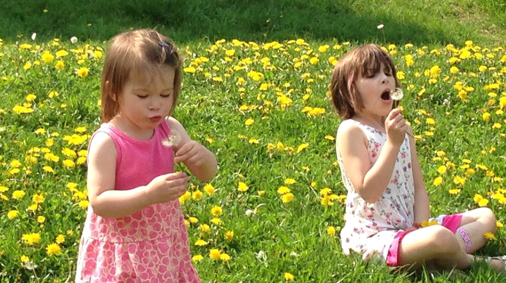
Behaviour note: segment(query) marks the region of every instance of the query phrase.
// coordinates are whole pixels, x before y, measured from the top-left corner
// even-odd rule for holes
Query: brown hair
[[[167,65],[174,68],[175,74],[174,80],[173,105],[177,102],[181,85],[181,60],[176,47],[171,39],[151,29],[140,29],[125,32],[117,35],[112,38],[109,43],[102,72],[101,91],[101,116],[103,122],[109,122],[117,113],[119,108],[118,101],[125,85],[130,79],[132,73],[139,70],[147,71],[149,75],[165,75],[158,66]]]
[[[355,82],[359,77],[364,77],[378,73],[382,65],[391,73],[396,83],[396,87],[400,87],[397,79],[395,66],[388,54],[377,45],[373,44],[368,44],[356,48],[343,56],[336,65],[333,71],[330,89],[334,108],[337,114],[344,119],[348,119],[355,115],[357,111],[363,109],[364,105],[360,95],[356,89]]]

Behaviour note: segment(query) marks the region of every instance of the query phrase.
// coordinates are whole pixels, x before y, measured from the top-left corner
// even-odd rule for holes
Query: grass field
[[[424,272],[416,275],[391,273],[383,264],[361,262],[358,258],[342,256],[338,235],[343,222],[345,192],[335,157],[334,135],[340,121],[332,112],[328,89],[332,68],[338,58],[358,44],[371,41],[380,43],[394,59],[405,94],[401,104],[415,131],[418,151],[434,215],[487,206],[497,214],[499,230],[480,253],[486,255],[505,254],[506,191],[505,186],[506,91],[504,81],[506,66],[504,15],[500,1],[452,1],[434,8],[436,1],[356,1],[328,2],[287,2],[258,1],[250,5],[218,0],[213,7],[174,1],[184,12],[174,19],[182,28],[158,27],[174,36],[186,58],[182,94],[174,116],[185,125],[191,136],[215,152],[219,162],[218,176],[205,186],[192,186],[181,200],[187,220],[194,262],[203,282],[452,282],[452,274],[431,275]],[[133,16],[112,8],[117,2],[109,1],[102,10],[93,2],[78,2],[74,8],[49,0],[45,2],[29,1],[23,6],[12,1],[0,13],[0,130],[0,157],[2,173],[0,182],[0,282],[71,282],[87,201],[85,178],[86,147],[90,136],[99,126],[99,81],[106,39],[120,30],[135,26],[151,26],[168,18],[167,0],[145,6],[135,1],[126,1],[122,9],[131,8]],[[483,265],[475,264],[467,274],[472,282],[500,282],[505,279]],[[331,16],[342,12],[347,24],[341,29]],[[319,14],[322,25],[306,21],[312,14]],[[222,27],[216,14],[230,11],[245,11],[222,16]],[[28,20],[25,8],[40,14]],[[78,36],[79,42],[71,44],[70,36]],[[30,39],[31,32],[38,32],[35,40]],[[254,26],[253,21],[258,18],[262,25]],[[385,25],[383,31],[376,28],[381,22]],[[1,22],[9,20],[9,29]],[[207,29],[199,29],[199,20]]]

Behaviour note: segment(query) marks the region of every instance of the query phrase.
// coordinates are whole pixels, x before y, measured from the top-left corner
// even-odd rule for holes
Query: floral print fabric
[[[367,260],[375,255],[386,259],[389,248],[398,232],[412,226],[414,221],[414,185],[409,141],[407,135],[400,148],[390,182],[378,201],[374,203],[367,203],[355,190],[345,170],[341,154],[336,149],[338,162],[341,170],[342,181],[348,192],[347,196],[345,218],[346,222],[340,234],[342,247],[345,254],[349,255],[351,251],[361,254],[363,259]],[[342,122],[341,126],[347,123],[354,123],[362,129],[366,136],[368,143],[369,160],[371,164],[375,163],[387,138],[386,134],[352,119],[348,119]]]
[[[184,217],[178,199],[164,203],[156,204],[145,208],[129,216],[120,218],[105,218],[95,214],[91,206],[88,207],[88,214],[85,223],[79,249],[76,277],[76,282],[200,282],[198,274],[191,262],[190,250],[188,241],[187,228],[184,222]],[[103,124],[99,131],[105,132],[111,136],[117,149],[116,190],[125,190],[148,184],[156,176],[173,172],[173,149],[162,145],[162,140],[171,134],[166,123],[161,123],[150,141],[140,141],[132,139],[108,124]]]

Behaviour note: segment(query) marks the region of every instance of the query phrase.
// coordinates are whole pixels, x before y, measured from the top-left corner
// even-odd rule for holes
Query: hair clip
[[[166,48],[166,52],[169,53],[170,53],[171,49],[172,49],[171,46],[163,41],[159,41],[158,43],[162,48]]]

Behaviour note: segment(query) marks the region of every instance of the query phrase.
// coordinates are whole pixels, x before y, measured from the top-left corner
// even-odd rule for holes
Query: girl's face
[[[388,115],[392,108],[392,100],[390,93],[396,89],[396,81],[392,74],[391,70],[382,65],[379,71],[375,73],[372,71],[367,73],[363,76],[359,76],[355,82],[356,89],[361,96],[365,108],[358,111],[364,114],[370,114],[384,117]]]
[[[170,115],[171,110],[173,106],[174,79],[175,73],[174,68],[164,65],[154,72],[133,72],[130,79],[125,85],[119,99],[119,110],[118,115],[114,118],[122,128],[127,127],[122,131],[135,135],[137,134],[143,138],[148,129],[150,134],[159,124],[164,121],[165,117]]]

